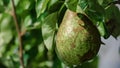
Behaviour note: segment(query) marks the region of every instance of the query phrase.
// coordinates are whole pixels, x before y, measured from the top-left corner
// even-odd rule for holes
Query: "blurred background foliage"
[[[115,37],[115,38],[119,36],[120,34],[120,29],[119,24],[120,26],[120,19],[119,21],[120,16],[120,12],[118,8],[113,4],[112,4],[108,6],[108,3],[113,2],[113,0],[91,0],[89,3],[89,0],[70,0],[72,1],[64,0],[14,0],[15,2],[16,11],[18,22],[19,20],[18,24],[21,30],[22,39],[24,63],[26,68],[66,68],[66,64],[65,66],[58,58],[55,52],[55,37],[60,24],[64,15],[65,11],[67,8],[76,12],[82,12],[86,13],[91,20],[96,24],[99,24],[95,22],[104,22],[105,26],[101,25],[98,25],[98,29],[102,29],[100,32],[104,37],[107,33],[107,38],[111,35]],[[12,14],[13,14],[12,9],[12,5],[11,0],[0,0],[0,68],[18,68],[21,66],[19,62],[19,54],[18,48],[19,50],[19,44],[18,37],[14,23],[14,20]],[[94,59],[89,62],[86,62],[81,65],[76,67],[77,68],[97,68],[98,66],[99,57],[95,57]],[[95,13],[91,11],[96,11]],[[87,7],[87,6],[91,6],[92,7]]]

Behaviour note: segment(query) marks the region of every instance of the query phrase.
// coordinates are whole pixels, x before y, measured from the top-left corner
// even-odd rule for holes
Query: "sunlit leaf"
[[[9,43],[13,36],[12,34],[12,30],[5,30],[7,31],[2,31],[0,34],[0,43],[1,41],[0,45],[1,47],[4,43],[4,45]]]
[[[30,1],[28,0],[22,0],[18,3],[17,8],[17,12],[20,13],[23,11],[28,9],[30,5]]]
[[[44,13],[47,8],[47,7],[49,0],[37,0],[36,3],[36,7],[37,17],[38,17],[43,13]]]
[[[100,5],[104,3],[102,2],[105,0],[98,0],[98,2]]]
[[[34,8],[35,1],[33,0],[20,0],[16,6],[16,13],[19,15],[21,15],[21,17],[25,17],[23,16],[26,15],[29,13],[31,13],[29,12],[33,9],[31,8]],[[17,0],[14,1],[16,2]],[[33,14],[35,14],[34,12]]]
[[[27,30],[28,27],[32,25],[32,19],[30,15],[29,15],[27,16],[26,16],[22,24],[22,31],[23,33],[26,29]]]
[[[97,27],[102,37],[103,36],[106,40],[110,35],[110,33],[109,33],[106,25],[105,22],[99,22],[99,23]]]
[[[45,44],[48,50],[51,50],[53,46],[52,47],[53,43],[54,35],[56,29],[57,17],[57,12],[56,12],[54,13],[53,13],[47,16],[43,22],[42,27],[42,34],[44,41]]]
[[[0,35],[1,39],[1,42],[5,44],[8,44],[12,38],[13,36],[12,32],[12,28],[13,24],[11,16],[8,14],[4,14],[6,13],[2,14],[2,16],[0,20],[0,33],[1,37]],[[2,42],[2,40],[3,40],[3,41]]]

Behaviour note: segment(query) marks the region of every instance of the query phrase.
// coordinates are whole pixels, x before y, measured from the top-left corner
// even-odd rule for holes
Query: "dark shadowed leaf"
[[[105,24],[105,11],[103,7],[99,5],[98,1],[94,0],[89,0],[91,1],[87,0],[80,0],[78,4],[80,7],[88,17],[93,23],[94,24],[95,24],[99,31],[102,37],[103,35],[104,38],[108,38],[109,36],[109,34]],[[82,4],[83,4],[83,5],[82,6]],[[99,24],[100,24],[100,25],[99,26]]]
[[[109,3],[115,1],[113,0],[97,0],[100,5],[104,7],[107,7]]]
[[[60,10],[62,5],[64,4],[64,1],[57,1],[54,3],[50,4],[49,9],[48,7],[48,12],[51,13],[55,12]],[[52,1],[54,0],[50,0]],[[57,6],[57,7],[56,8],[56,6]]]
[[[110,34],[114,36],[115,38],[119,36],[120,34],[120,26],[119,28],[120,24],[120,10],[117,8],[119,7],[117,7],[113,5],[111,6],[110,7],[106,9],[106,18],[107,22],[106,23],[107,27],[109,30]]]
[[[53,58],[54,58],[53,61],[53,67],[51,68],[63,68],[62,63],[59,59],[56,54],[55,54]]]
[[[4,5],[7,6],[8,6],[8,5],[10,1],[11,0],[3,0]]]

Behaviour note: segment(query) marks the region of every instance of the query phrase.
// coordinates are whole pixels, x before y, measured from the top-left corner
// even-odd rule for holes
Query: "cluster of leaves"
[[[22,37],[24,57],[24,63],[26,67],[27,68],[64,68],[65,66],[57,57],[55,51],[55,37],[58,29],[63,17],[66,10],[67,9],[69,9],[78,13],[82,13],[87,15],[91,21],[95,24],[100,32],[101,36],[105,37],[103,38],[108,38],[110,34],[116,37],[120,35],[120,29],[119,24],[120,26],[120,19],[119,21],[120,16],[120,12],[118,8],[114,5],[112,4],[108,6],[109,3],[114,1],[112,0],[67,0],[14,0],[15,2],[16,12],[18,21],[20,21],[18,23],[22,33],[21,32]],[[5,68],[16,68],[20,67],[18,51],[19,47],[18,37],[15,26],[14,25],[14,21],[12,15],[12,5],[11,0],[0,0],[0,67]],[[96,60],[90,63],[86,63],[81,66],[77,67],[80,68],[87,68],[86,65],[86,64],[90,66],[89,67],[93,68],[97,68],[97,64],[95,64],[97,61],[96,57],[95,59]]]

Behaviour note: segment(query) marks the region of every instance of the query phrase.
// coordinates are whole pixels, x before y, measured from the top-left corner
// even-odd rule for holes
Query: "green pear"
[[[70,65],[78,65],[93,58],[98,52],[100,47],[101,41],[100,35],[97,29],[93,24],[85,15],[81,15],[81,17],[78,17],[77,13],[70,10],[67,10],[65,13],[64,17],[61,24],[60,25],[60,26],[57,33],[56,40],[56,52],[60,60],[64,62],[65,64]]]

